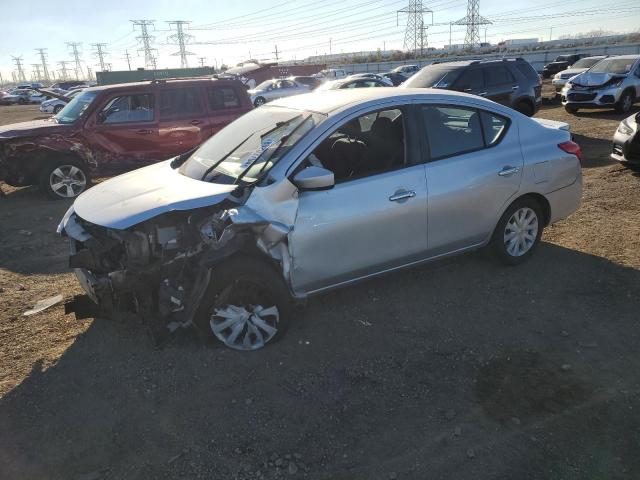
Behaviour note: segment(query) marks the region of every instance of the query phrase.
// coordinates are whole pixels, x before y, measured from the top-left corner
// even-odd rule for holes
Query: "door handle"
[[[141,130],[137,130],[135,133],[139,135],[145,135],[153,133],[152,130],[144,129],[139,129]]]
[[[197,120],[193,120],[189,123],[192,125],[196,126],[201,124],[204,122]]]
[[[498,174],[499,176],[506,177],[510,176],[519,172],[520,168],[518,167],[505,166]]]
[[[481,92],[477,94],[480,96],[486,96],[487,94],[486,90],[485,92]]]
[[[416,192],[415,191],[411,191],[401,190],[403,191],[398,191],[393,194],[393,195],[389,197],[389,201],[400,202],[406,201],[408,199],[416,196]]]
[[[518,90],[518,86],[517,85],[513,85],[515,86],[512,86],[512,91],[514,91]]]

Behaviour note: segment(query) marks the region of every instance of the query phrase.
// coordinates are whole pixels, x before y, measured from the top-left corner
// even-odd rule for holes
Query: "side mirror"
[[[334,173],[324,168],[315,166],[309,166],[296,174],[293,179],[293,183],[301,190],[324,190],[332,188],[335,184]]]

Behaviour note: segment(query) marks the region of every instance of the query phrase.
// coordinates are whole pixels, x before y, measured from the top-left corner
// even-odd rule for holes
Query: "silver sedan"
[[[573,213],[580,205],[582,183],[579,145],[571,141],[567,123],[529,118],[511,109],[479,97],[443,90],[373,88],[326,91],[279,100],[242,116],[202,145],[197,151],[102,182],[80,196],[61,222],[59,231],[71,237],[72,264],[84,289],[98,306],[102,318],[114,310],[126,308],[157,326],[165,323],[167,330],[194,325],[199,332],[237,350],[255,350],[283,333],[292,316],[291,302],[384,273],[486,246],[503,264],[518,265],[533,256],[545,227]],[[79,305],[80,315],[87,316],[86,303]]]

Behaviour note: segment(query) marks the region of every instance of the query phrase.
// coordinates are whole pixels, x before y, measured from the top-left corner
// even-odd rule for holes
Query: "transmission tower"
[[[105,51],[103,49],[108,44],[104,43],[97,43],[91,45],[95,48],[94,55],[98,57],[99,63],[101,70],[102,71],[106,71],[109,69],[107,65],[104,60],[105,55],[109,54]]]
[[[415,52],[416,54],[419,50],[421,54],[424,47],[424,32],[427,27],[425,26],[423,16],[424,13],[428,13],[432,15],[432,24],[433,22],[433,11],[423,6],[422,0],[409,0],[409,6],[397,11],[397,23],[399,24],[398,20],[399,14],[407,14],[407,22],[404,41],[404,49]]]
[[[173,42],[179,46],[179,51],[170,55],[176,56],[179,55],[181,60],[181,68],[188,68],[187,56],[195,54],[186,50],[186,45],[194,36],[184,33],[183,27],[191,22],[179,20],[168,21],[169,27],[175,24],[176,32],[174,35],[170,35],[167,39]]]
[[[205,67],[205,65],[206,57],[198,57],[199,62],[201,67]]]
[[[33,69],[32,74],[32,80],[35,81],[41,81],[42,77],[41,78],[40,64],[32,64]]]
[[[148,27],[153,26],[154,20],[131,20],[135,28],[136,26],[140,27],[141,35],[137,39],[141,41],[142,47],[137,51],[143,51],[145,58],[145,67],[152,67],[154,70],[155,68],[156,61],[152,51],[154,50],[151,46],[151,42],[153,41],[154,37],[148,34]]]
[[[42,71],[42,76],[41,78],[48,82],[50,80],[46,60],[46,48],[36,48],[38,49],[34,49],[39,53],[41,61]]]
[[[67,42],[66,45],[71,49],[75,64],[75,75],[77,80],[79,80],[81,76],[84,76],[84,74],[81,63],[80,55],[78,49],[81,43],[75,42]]]
[[[491,24],[491,21],[481,16],[479,12],[479,0],[468,0],[467,7],[467,15],[461,19],[452,23],[455,25],[466,25],[467,27],[464,43],[465,47],[472,48],[480,45],[480,25],[484,25]]]
[[[58,63],[60,66],[60,71],[62,79],[63,80],[68,80],[68,71],[67,64],[70,62],[66,61],[59,61]]]
[[[131,70],[131,64],[130,59],[131,55],[128,52],[128,50],[126,50],[125,57],[126,60],[128,65],[128,69]]]
[[[26,79],[22,64],[22,56],[17,57],[13,56],[12,57],[12,58],[16,66],[17,71],[17,75],[18,81],[22,82],[26,82]]]
[[[90,82],[91,81],[93,80],[92,71],[90,67],[88,65],[87,67],[87,78]]]

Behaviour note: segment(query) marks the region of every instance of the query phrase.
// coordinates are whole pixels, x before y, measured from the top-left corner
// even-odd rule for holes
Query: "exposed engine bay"
[[[253,208],[249,203],[261,203],[259,193],[251,187],[239,187],[222,202],[212,206],[188,211],[171,211],[147,220],[126,229],[109,228],[91,223],[78,216],[72,206],[63,219],[58,230],[69,237],[71,253],[69,261],[88,297],[80,296],[67,303],[66,313],[74,312],[77,318],[117,318],[134,315],[145,321],[150,328],[157,344],[161,344],[170,332],[192,325],[194,316],[217,264],[236,253],[259,257],[272,263],[281,271],[286,284],[290,286],[290,259],[287,236],[292,227],[273,218],[268,219]],[[275,192],[290,197],[295,196],[295,186],[288,184],[287,192]]]

